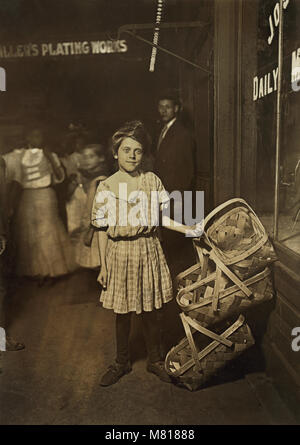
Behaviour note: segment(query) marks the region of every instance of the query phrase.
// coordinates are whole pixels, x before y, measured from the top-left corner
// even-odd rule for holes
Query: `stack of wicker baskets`
[[[177,301],[183,312],[180,315],[186,336],[179,344],[171,349],[167,355],[165,365],[167,372],[190,390],[194,390],[202,386],[214,374],[255,343],[249,327],[245,322],[244,312],[250,307],[272,298],[273,292],[269,264],[276,260],[276,255],[264,228],[255,213],[245,201],[240,199],[233,199],[223,204],[210,213],[205,220],[203,238],[193,240],[198,257],[197,263],[177,276],[178,289]],[[233,322],[234,317],[239,317]]]

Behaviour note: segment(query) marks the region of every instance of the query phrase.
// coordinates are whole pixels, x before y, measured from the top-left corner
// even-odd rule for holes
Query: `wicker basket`
[[[221,369],[225,367],[230,362],[235,359],[246,350],[255,344],[255,342],[249,327],[245,322],[244,316],[240,316],[238,320],[224,332],[222,335],[232,342],[232,346],[229,347],[216,341],[210,343],[197,353],[199,359],[197,365],[194,359],[192,350],[189,340],[185,338],[176,346],[171,349],[167,355],[165,362],[165,366],[166,370],[178,384],[183,386],[192,391],[200,388],[207,383],[207,381]],[[193,337],[197,348],[203,339],[200,333],[195,333]]]
[[[167,372],[190,390],[199,389],[213,374],[254,344],[254,339],[243,315],[240,315],[237,321],[222,333],[214,332],[208,328],[220,329],[221,324],[227,322],[230,317],[235,316],[255,305],[271,299],[273,295],[271,275],[268,265],[277,258],[265,230],[255,213],[245,201],[240,199],[232,199],[218,207],[205,218],[204,225],[204,239],[194,240],[194,246],[197,251],[199,262],[177,276],[178,291],[176,300],[183,311],[180,315],[186,336],[178,345],[171,349],[166,358],[165,365]]]
[[[276,255],[263,226],[253,211],[243,199],[233,199],[218,207],[208,215],[204,222],[204,247],[201,239],[194,240],[194,246],[198,254],[199,262],[193,266],[177,276],[178,288],[177,302],[184,311],[195,310],[206,306],[211,301],[213,314],[209,314],[209,317],[222,318],[234,308],[243,310],[250,306],[261,302],[272,297],[271,282],[267,265],[276,260]],[[198,312],[208,314],[211,310],[207,307]],[[264,283],[258,283],[261,279]]]
[[[264,269],[269,264],[273,262],[277,259],[274,249],[262,224],[252,208],[243,199],[232,199],[219,206],[205,218],[204,224],[205,228],[205,241],[210,248],[215,252],[216,256],[236,274],[241,279],[245,279]]]
[[[213,294],[215,282],[214,275],[211,274],[211,281],[207,283],[205,287],[201,286],[197,287],[190,292],[189,290],[193,284],[197,284],[198,275],[194,273],[186,276],[179,284],[179,291],[177,295],[177,302],[181,309],[192,318],[196,319],[204,326],[212,326],[223,320],[242,313],[251,307],[266,301],[272,299],[274,292],[269,267],[263,271],[244,281],[244,284],[251,290],[252,294],[250,298],[245,295],[237,286],[230,283],[230,280],[224,277],[218,297],[218,310],[214,311],[212,304],[213,300]],[[188,283],[187,286],[183,286],[183,282]]]

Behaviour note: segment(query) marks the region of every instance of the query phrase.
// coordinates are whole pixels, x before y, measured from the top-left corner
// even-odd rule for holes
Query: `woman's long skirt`
[[[62,221],[59,216],[56,192],[51,187],[40,189],[24,189],[19,204],[15,224],[15,242],[16,246],[17,274],[21,276],[54,277],[68,274],[76,269],[73,250]]]

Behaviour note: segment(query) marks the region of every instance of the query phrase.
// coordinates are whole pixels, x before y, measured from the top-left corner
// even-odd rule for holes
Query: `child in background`
[[[86,198],[86,196],[82,188],[77,186],[82,183],[81,176],[78,170],[81,166],[81,151],[86,145],[86,141],[83,135],[77,135],[74,141],[70,145],[69,149],[70,153],[61,158],[62,163],[65,168],[68,181],[67,192],[67,201],[65,206],[67,218],[67,229],[70,236],[72,238],[72,233],[79,229],[81,225],[81,216],[84,210]]]
[[[84,194],[85,200],[80,217],[79,227],[73,231],[72,236],[75,247],[75,258],[77,263],[82,267],[94,269],[100,267],[100,259],[97,236],[93,236],[94,230],[90,224],[90,218],[94,196],[97,188],[100,182],[107,178],[109,171],[105,150],[102,144],[89,144],[80,150],[80,166],[78,169],[77,186],[74,192],[79,188],[82,194]]]
[[[102,377],[100,385],[107,386],[116,383],[122,376],[131,371],[129,351],[129,337],[132,312],[140,314],[148,356],[147,370],[166,382],[171,382],[171,378],[165,371],[160,342],[160,323],[159,312],[165,304],[173,298],[171,277],[157,233],[158,214],[152,218],[150,201],[154,191],[158,193],[161,209],[169,205],[169,198],[160,179],[153,172],[141,172],[142,159],[149,146],[149,137],[141,122],[134,121],[127,124],[113,135],[112,142],[113,156],[118,160],[119,170],[100,184],[96,192],[92,213],[92,224],[98,228],[99,244],[101,259],[101,271],[98,279],[103,288],[100,299],[104,308],[111,309],[116,313],[116,341],[117,349],[116,360]],[[127,200],[126,212],[129,222],[133,202],[130,195],[142,200],[146,196],[147,204],[139,210],[140,216],[138,224],[121,224],[119,210],[121,201]],[[163,214],[162,223],[170,229],[186,234],[195,228],[176,223]],[[115,200],[116,215],[109,218],[110,210],[109,195]],[[126,196],[121,196],[127,187]]]

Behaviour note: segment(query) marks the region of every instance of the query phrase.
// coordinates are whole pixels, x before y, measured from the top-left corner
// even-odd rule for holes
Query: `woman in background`
[[[42,283],[46,279],[60,276],[70,273],[76,268],[72,253],[72,247],[58,211],[57,197],[53,186],[62,182],[66,176],[57,155],[44,148],[43,133],[40,128],[35,127],[27,133],[26,142],[26,147],[14,150],[3,156],[7,166],[7,175],[8,181],[17,181],[22,187],[22,191],[14,222],[14,232],[17,254],[16,274],[20,276],[37,277]]]

